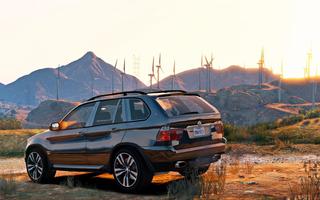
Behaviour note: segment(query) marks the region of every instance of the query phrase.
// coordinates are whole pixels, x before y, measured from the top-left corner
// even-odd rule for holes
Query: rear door
[[[106,100],[100,101],[95,114],[92,122],[92,126],[86,130],[85,134],[87,142],[87,151],[86,149],[88,164],[91,165],[108,165],[109,160],[111,151],[114,146],[120,143],[125,133],[126,127],[126,123],[125,125],[126,118],[124,106],[124,101],[121,99],[114,99],[110,100]]]

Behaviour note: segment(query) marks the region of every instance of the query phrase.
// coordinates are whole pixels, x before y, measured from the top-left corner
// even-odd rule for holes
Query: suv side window
[[[144,102],[142,100],[138,99],[130,98],[129,100],[128,98],[130,113],[130,121],[144,120],[147,119],[150,114],[150,112],[148,108]]]
[[[106,125],[111,124],[114,122],[118,123],[123,121],[122,109],[122,105],[121,100],[115,99],[111,100],[109,100],[101,101],[98,107],[94,120],[93,124],[94,126],[99,125]]]
[[[89,104],[85,104],[78,107],[74,110],[60,122],[61,130],[70,129],[81,128],[85,127],[89,119],[95,104],[96,103],[87,103]]]

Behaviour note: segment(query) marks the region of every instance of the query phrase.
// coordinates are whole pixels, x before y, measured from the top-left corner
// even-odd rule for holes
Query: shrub
[[[284,118],[280,120],[279,125],[280,127],[285,126],[287,126],[295,124],[302,121],[304,119],[304,115],[300,114],[298,115],[294,115]]]
[[[0,130],[6,130],[17,129],[21,129],[22,127],[21,122],[13,118],[2,118],[4,119],[0,119]]]
[[[312,110],[308,111],[305,115],[305,118],[308,119],[316,118],[320,117],[320,110],[316,109],[317,110]]]

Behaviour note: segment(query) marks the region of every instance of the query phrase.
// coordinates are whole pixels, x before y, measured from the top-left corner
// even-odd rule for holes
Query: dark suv
[[[108,172],[113,173],[116,183],[123,191],[130,192],[137,191],[150,183],[155,172],[170,171],[177,171],[184,175],[188,175],[189,169],[197,169],[200,173],[204,173],[212,162],[219,160],[222,153],[224,153],[226,140],[223,136],[223,127],[220,114],[217,109],[196,94],[172,90],[168,91],[148,92],[134,91],[101,95],[92,98],[73,109],[59,122],[51,124],[49,130],[28,139],[25,155],[26,166],[28,174],[32,181],[40,183],[48,181],[54,177],[57,170]]]

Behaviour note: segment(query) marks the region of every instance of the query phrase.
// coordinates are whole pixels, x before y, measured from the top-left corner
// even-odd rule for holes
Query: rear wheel
[[[40,183],[45,183],[50,181],[54,178],[56,171],[54,170],[49,169],[49,168],[46,156],[40,150],[36,149],[32,149],[27,155],[26,162],[26,167],[28,175],[33,182]]]
[[[132,150],[126,149],[122,149],[115,154],[113,161],[113,175],[116,182],[120,189],[125,192],[137,192],[147,186],[151,183],[153,177],[153,173],[148,169],[143,160],[139,154]]]

